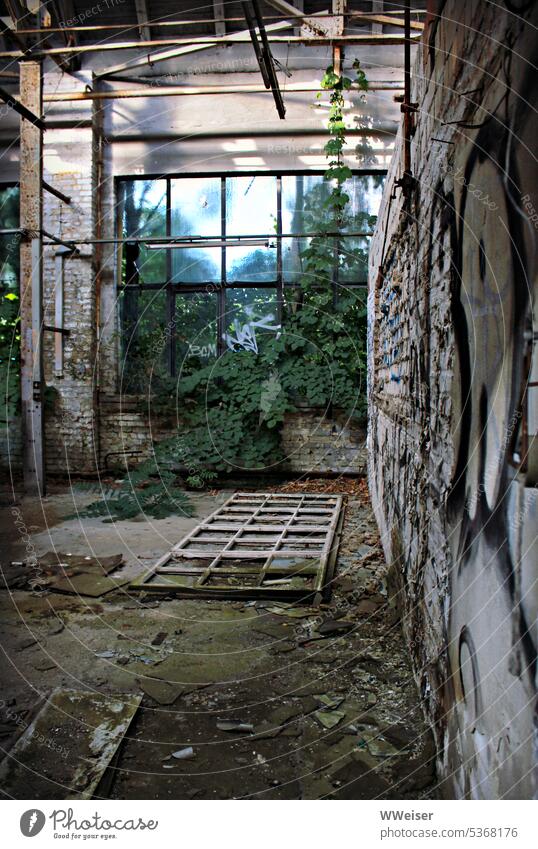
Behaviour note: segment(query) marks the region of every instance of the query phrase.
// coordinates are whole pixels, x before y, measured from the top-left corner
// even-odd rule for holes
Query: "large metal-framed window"
[[[291,171],[228,174],[209,173],[117,178],[117,233],[123,241],[118,258],[121,310],[121,334],[125,372],[122,380],[123,388],[131,392],[149,376],[174,375],[207,365],[228,347],[233,347],[235,329],[254,317],[272,326],[279,325],[287,287],[298,287],[305,275],[302,253],[323,225],[324,203],[331,189],[321,173]],[[350,199],[351,225],[334,235],[354,259],[343,272],[337,265],[330,273],[336,299],[340,287],[365,287],[367,279],[367,255],[371,216],[378,214],[384,173],[377,171],[356,171],[345,187]]]

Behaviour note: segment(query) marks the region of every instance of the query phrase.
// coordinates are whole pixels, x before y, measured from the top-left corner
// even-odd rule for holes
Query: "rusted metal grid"
[[[318,594],[328,597],[336,558],[343,515],[343,499],[341,495],[309,494],[253,493],[238,492],[233,495],[158,561],[148,573],[131,584],[131,588],[208,598],[279,598],[308,601]]]

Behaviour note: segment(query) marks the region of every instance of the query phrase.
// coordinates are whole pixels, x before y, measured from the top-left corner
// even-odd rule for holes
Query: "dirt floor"
[[[27,798],[43,798],[41,779],[45,773],[55,782],[56,798],[156,798],[195,799],[276,798],[415,799],[436,796],[433,740],[419,708],[419,698],[398,624],[387,604],[384,562],[364,483],[339,485],[347,494],[345,518],[331,601],[314,608],[273,602],[244,602],[157,598],[128,590],[128,579],[140,574],[229,496],[229,489],[193,497],[197,516],[107,523],[100,519],[69,518],[93,496],[59,487],[41,502],[27,498],[0,510],[3,539],[2,571],[9,586],[0,593],[3,648],[6,656],[0,714],[0,742],[7,753],[30,729],[43,746],[23,770]],[[95,790],[81,775],[95,753],[74,749],[62,774],[58,754],[66,742],[66,726],[61,721],[39,736],[31,722],[55,690],[83,691],[113,706],[119,698],[134,717],[123,729],[121,746],[109,739],[105,774]],[[83,593],[96,588],[74,569],[62,585],[49,580],[54,567],[39,576],[41,591],[24,584],[27,566],[10,565],[50,551],[81,558],[121,555],[123,563],[104,576],[107,592],[94,598]],[[18,797],[21,777],[13,772],[13,758],[3,763],[4,794]],[[326,481],[284,485],[285,491],[329,486]],[[76,778],[71,766],[78,759]]]

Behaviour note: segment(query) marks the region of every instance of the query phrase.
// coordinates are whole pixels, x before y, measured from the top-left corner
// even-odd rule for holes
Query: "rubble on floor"
[[[12,718],[28,723],[36,705],[36,694],[69,689],[87,690],[105,701],[138,706],[107,782],[78,787],[77,769],[86,762],[84,754],[73,754],[73,773],[65,773],[65,798],[84,798],[91,792],[107,798],[288,799],[353,798],[416,799],[435,795],[435,755],[430,730],[424,721],[403,638],[387,607],[386,570],[371,510],[364,497],[349,495],[331,602],[310,607],[266,600],[240,601],[139,597],[120,586],[97,599],[62,593],[53,582],[41,595],[18,589],[2,594],[4,645],[14,665],[7,673],[4,702],[0,702],[0,733],[6,746],[15,745],[21,729]],[[109,551],[119,550],[118,542],[143,529],[138,522],[97,525],[102,543],[109,539]],[[167,528],[160,552],[166,552],[175,524],[151,522],[151,530]],[[56,549],[62,549],[62,523],[49,530]],[[119,573],[133,573],[132,561],[127,558]],[[71,541],[69,550],[85,551],[82,531],[78,547]],[[51,767],[43,750],[43,774]],[[197,518],[180,526],[195,528]],[[204,503],[204,516],[215,509]]]
[[[83,799],[91,798],[96,794],[99,784],[122,742],[141,701],[140,696],[131,695],[121,701],[98,693],[57,689],[47,698],[35,717],[24,725],[24,730],[10,751],[0,764],[0,780],[3,792],[11,798],[50,799],[78,798]]]
[[[5,588],[10,589],[29,589],[35,592],[41,592],[47,589],[60,592],[83,596],[98,597],[115,590],[129,581],[120,577],[110,577],[123,563],[123,555],[121,554],[97,558],[87,555],[76,556],[71,553],[49,552],[33,561],[13,561],[3,574]]]

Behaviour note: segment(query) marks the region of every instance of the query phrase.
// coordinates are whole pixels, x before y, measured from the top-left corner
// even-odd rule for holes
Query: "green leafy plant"
[[[161,468],[157,469],[155,459],[151,458],[138,466],[134,471],[130,471],[125,479],[117,489],[110,488],[102,493],[103,497],[77,512],[79,517],[106,517],[103,521],[108,522],[132,519],[141,514],[160,520],[170,515],[178,515],[190,516],[194,513],[188,496],[177,484],[177,473],[171,469]]]
[[[20,346],[19,283],[19,261],[20,239],[18,234],[0,235],[0,383],[2,399],[0,419],[0,427],[5,426],[14,419],[19,411],[20,399],[20,373],[19,362]],[[8,187],[0,190],[0,227],[5,230],[19,227],[19,187]]]

